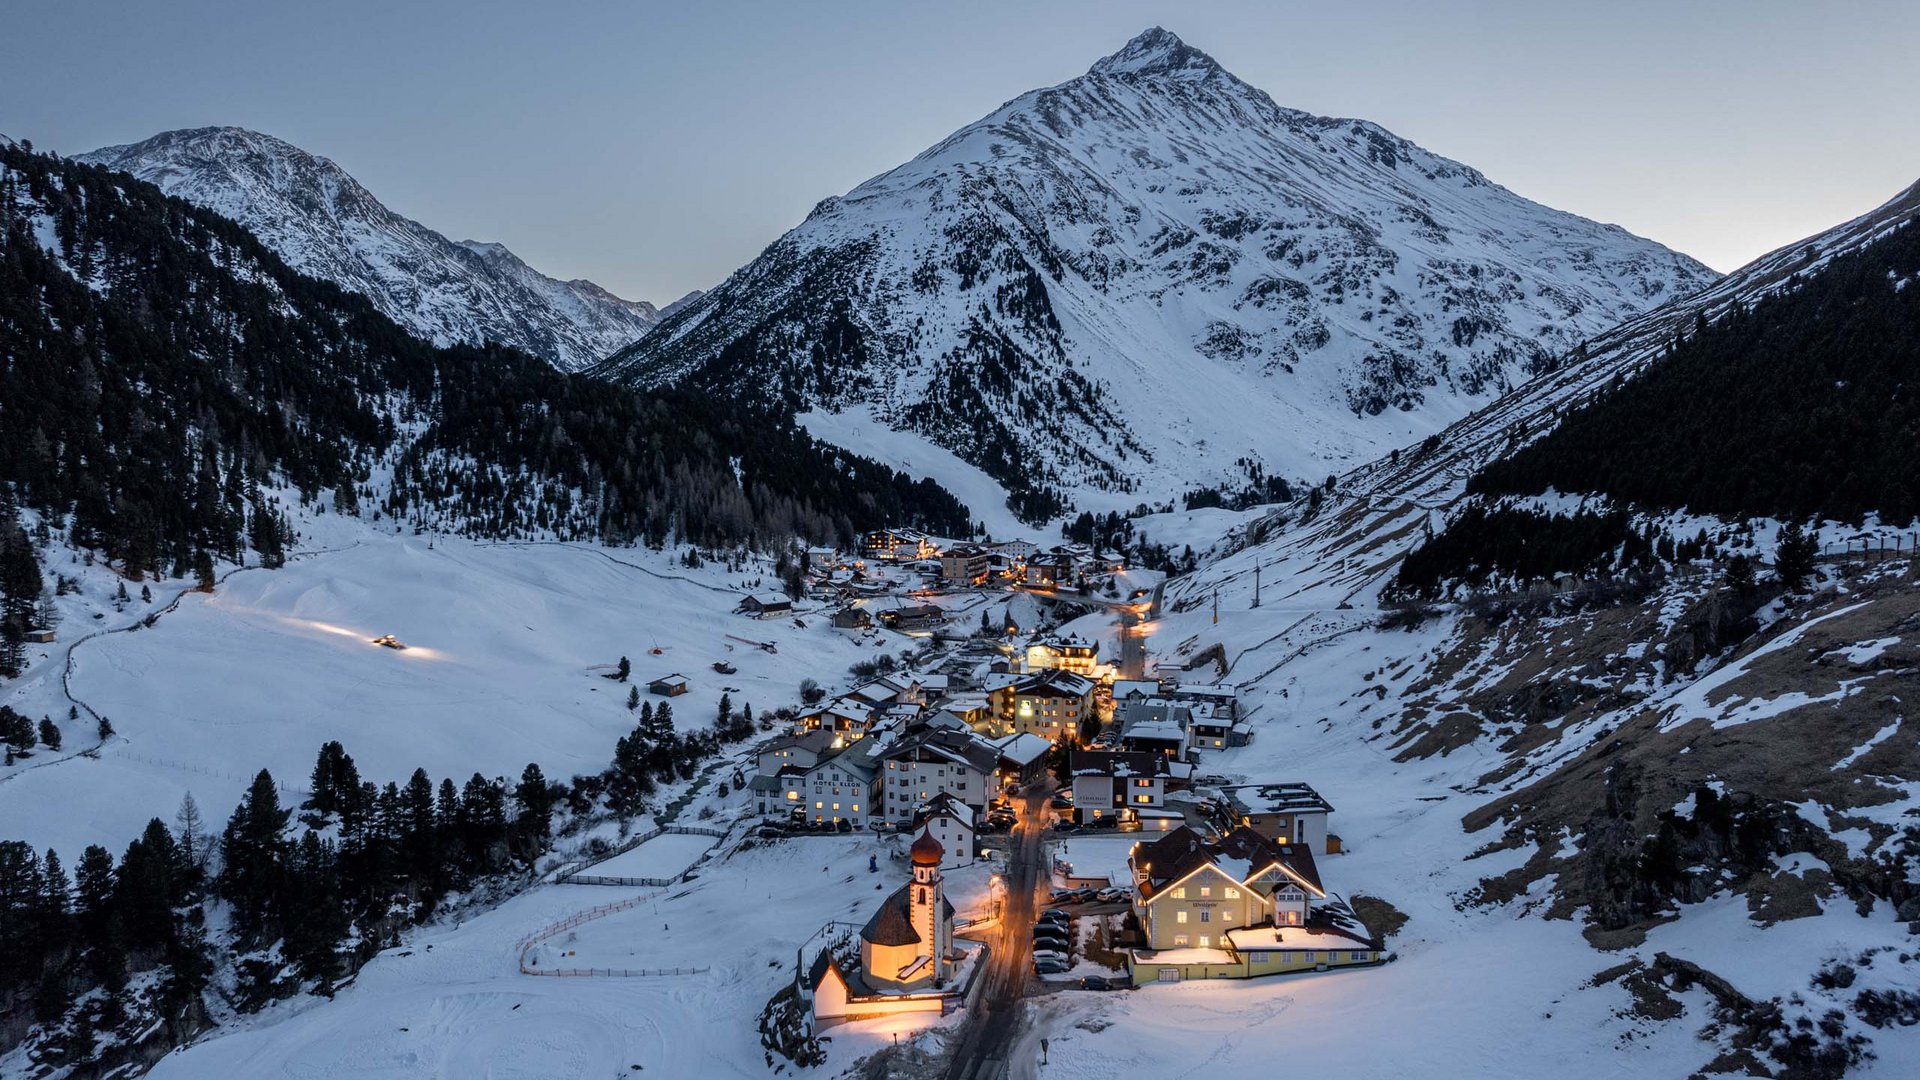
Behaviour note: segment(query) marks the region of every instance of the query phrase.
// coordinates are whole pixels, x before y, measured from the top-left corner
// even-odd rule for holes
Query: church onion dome
[[[917,866],[938,866],[944,853],[944,847],[940,842],[931,836],[930,831],[923,831],[922,836],[912,844],[909,851],[912,863]]]

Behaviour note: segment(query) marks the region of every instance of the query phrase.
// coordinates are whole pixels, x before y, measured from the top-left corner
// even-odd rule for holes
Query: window
[[[1190,940],[1187,935],[1181,934],[1174,937],[1174,946],[1177,948],[1183,948],[1189,946]]]
[[[1176,899],[1184,899],[1186,896],[1186,888],[1182,886],[1175,889],[1173,894]]]
[[[788,801],[798,801],[800,797],[798,791],[789,789],[785,794]]]
[[[816,801],[815,806],[816,810],[824,809],[823,803],[819,801]]]
[[[1265,953],[1254,953],[1252,956],[1252,963],[1264,965],[1269,962],[1269,956]]]
[[[1288,950],[1284,950],[1278,953],[1278,961],[1283,964],[1292,964],[1294,961],[1294,955],[1292,951]]]
[[[1209,923],[1211,920],[1211,913],[1210,909],[1203,909],[1199,911],[1199,921],[1202,923]]]
[[[1207,935],[1200,935],[1198,939],[1198,944],[1200,948],[1210,948],[1210,937]]]
[[[1186,924],[1188,920],[1188,912],[1185,910],[1181,910],[1176,913],[1176,922],[1179,924]]]
[[[1152,781],[1147,778],[1136,778],[1134,781],[1134,786],[1139,787],[1151,787]]]
[[[858,803],[854,803],[851,807],[851,811],[856,813],[860,811],[860,807]]]
[[[832,805],[832,809],[836,811],[840,810],[840,803],[834,802]]]
[[[1211,896],[1211,886],[1201,886],[1199,889],[1199,896],[1202,898],[1207,898]]]
[[[1349,955],[1350,960],[1357,962],[1364,961],[1368,958],[1368,954],[1364,951],[1352,951]]]
[[[1138,804],[1150,804],[1152,800],[1151,796],[1147,794],[1136,794],[1133,801]]]
[[[1228,888],[1224,890],[1224,898],[1230,900],[1235,900],[1239,899],[1239,891],[1235,888]]]

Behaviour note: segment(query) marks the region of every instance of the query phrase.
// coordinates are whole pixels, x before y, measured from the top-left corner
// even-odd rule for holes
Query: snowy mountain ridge
[[[1100,509],[1171,496],[1200,484],[1247,482],[1252,471],[1316,477],[1426,436],[1554,362],[1583,338],[1714,279],[1712,271],[1651,241],[1531,202],[1374,125],[1285,109],[1170,33],[1154,28],[1068,83],[1022,95],[895,169],[825,202],[764,254],[595,370],[641,386],[683,381],[772,396],[797,409],[868,414],[874,424],[917,434],[986,471],[1015,494],[1053,492]],[[1053,501],[1035,496],[1026,503],[1042,517]]]
[[[587,280],[560,281],[539,273],[498,242],[455,241],[388,208],[334,162],[271,136],[232,126],[168,131],[137,143],[103,148],[78,156],[78,160],[126,171],[172,194],[231,217],[263,240],[295,268],[369,297],[382,313],[434,344],[498,342],[539,355],[563,370],[577,370],[640,338],[659,317],[652,303],[625,300]]]

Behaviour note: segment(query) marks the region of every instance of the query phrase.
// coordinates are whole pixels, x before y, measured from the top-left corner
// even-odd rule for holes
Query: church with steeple
[[[860,932],[861,968],[865,982],[875,991],[910,992],[943,985],[951,968],[953,907],[943,894],[940,865],[945,848],[926,830],[908,849],[913,878],[888,896]]]
[[[953,985],[956,955],[953,943],[954,908],[944,894],[941,861],[946,849],[925,830],[908,850],[911,878],[887,896],[858,933],[856,962],[851,940],[819,950],[799,984],[810,1003],[817,1023],[833,1023],[852,1018],[918,1011],[941,1012],[958,997]]]

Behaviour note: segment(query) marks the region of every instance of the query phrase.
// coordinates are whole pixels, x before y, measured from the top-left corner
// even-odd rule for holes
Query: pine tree
[[[1789,589],[1797,588],[1813,571],[1818,550],[1817,539],[1805,531],[1797,521],[1789,521],[1780,531],[1775,553],[1775,569],[1782,583]]]
[[[631,665],[628,658],[624,655],[619,658],[617,668],[616,677],[617,681],[625,682],[629,679],[631,671]]]
[[[192,793],[184,794],[175,816],[175,834],[180,846],[187,887],[190,892],[197,891],[203,882],[207,869],[210,841],[205,831],[204,821]]]
[[[223,864],[217,884],[221,895],[233,905],[236,931],[243,942],[256,941],[276,914],[275,903],[282,897],[287,855],[291,846],[285,835],[291,811],[280,806],[277,786],[264,768],[257,774],[243,800],[230,819],[222,837]]]
[[[545,777],[537,764],[529,762],[514,790],[515,801],[521,810],[517,823],[523,832],[534,838],[536,850],[543,849],[550,835],[553,800]]]
[[[38,732],[40,742],[46,745],[49,749],[57,752],[61,748],[62,738],[59,728],[49,718],[43,717],[40,722]]]
[[[197,590],[204,592],[213,592],[217,583],[216,573],[211,553],[204,548],[196,548],[193,558],[193,570]]]
[[[632,711],[638,709],[640,705],[640,699],[639,688],[631,685],[626,704],[627,710]]]

